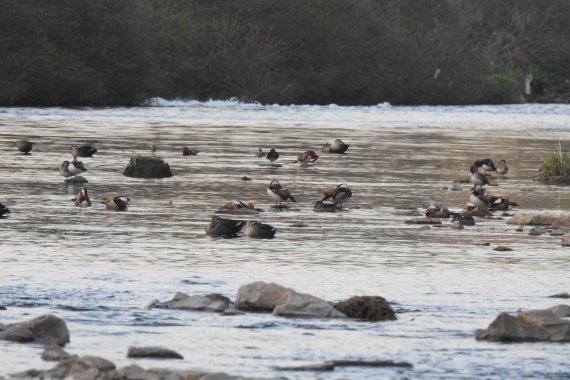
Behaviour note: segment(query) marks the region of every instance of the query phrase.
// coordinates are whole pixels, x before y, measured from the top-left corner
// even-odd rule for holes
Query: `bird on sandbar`
[[[73,175],[69,170],[70,161],[65,160],[58,168],[60,174],[66,178],[73,176]]]
[[[479,172],[478,168],[474,163],[470,168],[471,173],[470,180],[471,183],[476,186],[479,185],[481,186],[489,184],[489,180],[483,175]]]
[[[199,150],[194,148],[190,148],[186,146],[183,146],[181,149],[183,156],[197,155],[199,152]]]
[[[344,184],[339,184],[336,188],[330,187],[324,192],[324,197],[320,200],[323,201],[331,199],[334,204],[340,204],[339,209],[342,209],[342,204],[350,200],[352,196],[352,192],[348,185]]]
[[[272,180],[267,190],[267,194],[276,202],[276,207],[282,207],[282,202],[290,200],[296,203],[296,201],[291,195],[290,191],[286,187],[282,186],[278,180]]]
[[[73,160],[67,167],[68,171],[70,172],[72,176],[76,176],[86,171],[88,171],[87,170],[84,165],[80,160],[79,162],[75,156]]]
[[[27,140],[19,140],[21,139],[17,140],[15,144],[18,150],[22,153],[26,155],[29,155],[29,152],[32,150],[33,146],[34,143],[31,142]]]
[[[307,164],[311,162],[315,162],[319,157],[313,150],[308,150],[298,155],[296,161],[293,163],[300,162],[302,166],[306,166]]]

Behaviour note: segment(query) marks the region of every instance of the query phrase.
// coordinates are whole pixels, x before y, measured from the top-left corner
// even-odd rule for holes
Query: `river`
[[[561,247],[559,236],[528,236],[528,227],[521,233],[500,213],[463,230],[408,225],[399,209],[420,208],[430,200],[440,201],[453,210],[460,210],[468,199],[468,184],[460,191],[450,191],[453,180],[468,178],[470,164],[479,158],[505,159],[511,168],[505,178],[498,178],[492,193],[509,194],[523,212],[566,211],[570,208],[570,188],[539,183],[530,179],[558,142],[570,149],[570,105],[528,105],[453,107],[357,107],[267,106],[229,102],[158,102],[152,107],[88,109],[42,108],[0,108],[0,201],[12,210],[11,216],[0,220],[0,293],[0,323],[9,323],[52,312],[67,321],[72,339],[65,349],[74,354],[103,356],[121,367],[134,362],[142,366],[223,372],[247,376],[285,376],[290,379],[479,378],[568,378],[570,345],[537,343],[505,344],[475,341],[473,331],[487,326],[499,313],[550,307],[560,302],[547,296],[570,290],[570,249]],[[285,319],[261,313],[227,317],[212,313],[143,308],[154,299],[169,300],[177,291],[192,294],[220,293],[234,299],[240,285],[255,281],[275,282],[334,302],[355,295],[379,295],[385,297],[397,312],[398,321],[375,323],[340,320]],[[213,239],[205,234],[205,226],[219,206],[236,198],[267,210],[255,217],[278,228],[275,240]],[[65,184],[56,167],[70,157],[70,144],[94,144],[99,151],[93,158],[84,158],[93,206],[82,210],[71,201],[81,186]],[[342,368],[329,373],[283,372],[278,367],[315,363],[331,359],[389,359],[413,363],[414,369]],[[51,368],[54,364],[40,360],[42,347],[0,341],[0,376],[32,368]],[[121,174],[133,153],[150,154],[150,145],[157,145],[157,154],[170,164],[174,177],[158,180],[132,179]],[[311,209],[327,186],[348,183],[354,195],[342,213],[315,213]],[[126,358],[127,347],[134,345],[165,345],[183,354],[185,360],[161,362]],[[287,185],[297,201],[284,211],[273,210],[265,189],[274,178]],[[126,194],[131,200],[127,213],[106,212],[100,201],[108,193]],[[321,154],[320,146],[337,138],[351,145],[346,155]],[[306,168],[292,162],[298,153],[308,149],[319,150],[317,163]],[[35,143],[30,156],[18,155],[13,141],[24,137]],[[254,153],[273,147],[281,154],[275,168]],[[198,156],[181,156],[182,144],[200,149]],[[499,245],[512,247],[512,252],[493,251]]]

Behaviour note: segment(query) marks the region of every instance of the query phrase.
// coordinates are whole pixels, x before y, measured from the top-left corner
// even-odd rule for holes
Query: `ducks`
[[[243,230],[244,236],[252,238],[269,239],[274,238],[277,230],[276,228],[268,224],[266,224],[256,221],[248,221]]]
[[[499,175],[503,176],[507,173],[509,169],[505,160],[500,160],[497,166],[496,171]]]
[[[246,224],[246,221],[234,220],[228,219],[217,216],[213,216],[210,222],[206,227],[206,232],[209,236],[213,237],[217,237],[230,238],[237,237],[237,235]]]
[[[108,195],[105,200],[105,209],[111,211],[127,211],[130,199],[126,196],[122,196]]]
[[[87,170],[82,162],[77,160],[77,157],[74,157],[73,161],[68,164],[67,167],[68,170],[71,175],[76,177],[78,175],[86,171],[88,171]],[[64,163],[66,162],[65,160]]]
[[[7,206],[2,203],[0,203],[0,218],[3,217],[4,217],[11,213]]]
[[[89,145],[76,146],[75,144],[70,146],[71,153],[73,157],[92,157],[97,151],[96,147]]]
[[[341,139],[335,139],[333,143],[332,144],[328,143],[325,143],[322,148],[322,152],[333,153],[344,154],[347,150],[349,148],[349,144],[345,144]]]
[[[449,218],[450,216],[450,212],[448,208],[436,202],[432,202],[426,209],[426,211],[425,216],[429,218]]]
[[[470,168],[471,174],[470,181],[473,185],[478,186],[488,185],[489,183],[488,179],[483,175],[480,173],[476,164],[472,164]]]
[[[344,184],[339,184],[336,188],[330,187],[324,192],[324,197],[320,200],[323,201],[331,199],[334,204],[340,204],[339,208],[342,209],[343,203],[349,201],[352,196],[352,192],[348,185]]]
[[[181,149],[183,157],[184,156],[196,155],[200,152],[199,151],[198,149],[190,148],[186,147],[188,146],[183,146]]]
[[[89,197],[87,188],[83,187],[82,186],[81,190],[76,197],[74,201],[75,206],[80,207],[89,207],[92,205],[91,201]]]
[[[276,202],[276,207],[282,208],[282,202],[290,200],[296,203],[296,200],[291,196],[290,192],[287,188],[282,186],[278,180],[272,180],[267,190],[267,194]]]
[[[481,185],[476,185],[473,189],[470,195],[469,199],[471,203],[472,204],[477,207],[482,209],[486,209],[489,205],[489,200],[487,196],[487,192],[483,189]]]
[[[302,153],[297,156],[297,160],[294,162],[300,162],[302,166],[303,165],[305,166],[310,162],[315,162],[319,157],[313,150],[309,150]]]
[[[267,152],[266,159],[268,159],[271,163],[272,166],[279,157],[279,153],[273,148],[272,147],[268,153]]]
[[[27,140],[22,140],[20,139],[16,141],[15,145],[19,151],[20,152],[26,155],[29,155],[29,153],[32,149],[33,147],[33,143]]]
[[[496,171],[496,167],[492,160],[487,158],[487,159],[478,160],[474,162],[474,165],[481,168],[486,172],[492,171]]]
[[[65,160],[58,168],[60,174],[66,178],[73,176],[73,175],[69,170],[70,161]]]

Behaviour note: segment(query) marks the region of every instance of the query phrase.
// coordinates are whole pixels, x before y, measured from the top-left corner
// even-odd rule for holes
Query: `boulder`
[[[132,358],[144,358],[167,359],[184,359],[182,355],[177,352],[167,348],[163,347],[129,347],[127,357]]]
[[[241,286],[238,291],[234,306],[237,309],[249,311],[259,311],[272,312],[276,306],[287,302],[289,295],[295,292],[293,289],[284,287],[274,283],[259,282],[256,282]]]
[[[570,215],[566,214],[563,214],[553,220],[552,225],[553,228],[570,227]]]
[[[551,308],[543,310],[534,310],[521,312],[516,317],[503,312],[484,330],[477,330],[475,334],[477,339],[509,342],[532,341],[557,342],[570,342],[570,320],[564,319],[570,316],[570,306],[566,305],[558,305]]]
[[[348,317],[371,322],[389,320],[396,320],[395,312],[393,310],[386,300],[382,297],[376,296],[355,296],[346,300],[338,302],[334,306],[335,309],[343,313]]]
[[[195,295],[190,296],[184,293],[177,292],[172,300],[163,303],[170,309],[185,309],[201,311],[207,311],[222,312],[232,305],[231,300],[224,296],[217,294],[210,294],[205,296]]]
[[[561,238],[561,245],[565,247],[566,247],[570,246],[570,234],[563,234]]]
[[[47,361],[60,361],[69,358],[73,357],[77,357],[77,355],[72,355],[62,349],[60,345],[54,344],[47,346],[41,356],[41,359]]]
[[[103,358],[90,356],[85,356],[83,357],[78,357],[65,359],[61,361],[52,369],[45,371],[40,371],[44,374],[39,376],[41,378],[47,378],[64,379],[68,378],[85,380],[106,379],[110,379],[116,376],[115,364]]]
[[[123,173],[126,176],[140,178],[163,178],[170,177],[173,175],[168,164],[159,157],[157,156],[149,156],[133,155]]]
[[[333,318],[347,318],[344,314],[338,310],[334,309],[332,305],[317,297],[307,294],[294,292],[289,295],[286,303],[278,305],[273,309],[273,314],[277,316],[292,317]]]
[[[417,217],[409,219],[404,223],[408,224],[442,224],[442,223],[441,219],[437,218],[421,217]]]
[[[39,316],[27,321],[5,325],[2,331],[0,331],[0,339],[20,342],[24,343],[31,342],[39,343],[48,345],[55,344],[62,346],[70,342],[70,335],[66,323],[60,317],[49,314]]]
[[[553,215],[535,214],[528,214],[520,213],[515,215],[507,222],[508,224],[527,225],[537,225],[542,226],[551,225],[558,216]]]

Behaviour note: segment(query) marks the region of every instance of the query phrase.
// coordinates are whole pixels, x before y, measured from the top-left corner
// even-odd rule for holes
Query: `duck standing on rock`
[[[341,139],[335,139],[333,143],[331,144],[327,143],[323,145],[322,150],[323,152],[332,153],[336,153],[341,154],[345,153],[348,149],[349,148],[349,144],[345,144]]]
[[[81,190],[76,197],[74,202],[75,206],[82,207],[90,207],[92,204],[89,197],[87,188],[83,187],[82,188]]]
[[[97,151],[96,147],[89,145],[76,146],[75,144],[70,146],[71,153],[73,157],[92,157]]]
[[[126,196],[122,196],[108,195],[105,200],[105,206],[106,210],[113,211],[127,211],[130,199]]]
[[[348,185],[344,184],[339,184],[336,188],[330,187],[324,192],[324,197],[320,200],[323,201],[331,199],[334,204],[339,204],[341,210],[344,203],[350,200],[352,196],[352,192]]]
[[[268,195],[276,202],[276,207],[282,208],[281,202],[290,200],[296,203],[296,200],[291,196],[290,192],[287,188],[282,186],[278,180],[272,180],[267,190]]]
[[[6,216],[6,215],[11,213],[7,206],[1,203],[0,204],[0,217],[2,217]]]
[[[210,222],[206,228],[206,232],[209,236],[214,237],[232,238],[237,236],[237,235],[242,229],[246,223],[245,221],[226,219],[218,216],[213,216]]]
[[[487,192],[483,189],[481,185],[476,185],[473,189],[470,195],[469,199],[472,204],[479,208],[483,208],[485,209],[489,207],[489,200],[487,194]]]
[[[470,168],[471,174],[470,181],[473,185],[477,186],[477,185],[481,186],[489,184],[489,180],[483,175],[479,172],[478,168],[474,163]]]
[[[277,230],[276,228],[268,224],[266,224],[256,221],[248,221],[243,231],[243,234],[248,237],[252,238],[269,239],[274,238]]]
[[[26,155],[28,155],[30,151],[31,151],[33,147],[33,143],[27,140],[17,140],[15,144],[18,150],[22,153]]]
[[[69,170],[70,161],[65,160],[59,167],[58,169],[60,174],[66,178],[73,176],[73,175]]]
[[[497,166],[497,168],[496,170],[499,175],[503,176],[507,173],[509,169],[505,160],[500,160]]]
[[[272,147],[268,153],[267,153],[266,157],[271,163],[273,165],[275,160],[276,161],[279,157],[279,153],[273,148]]]

